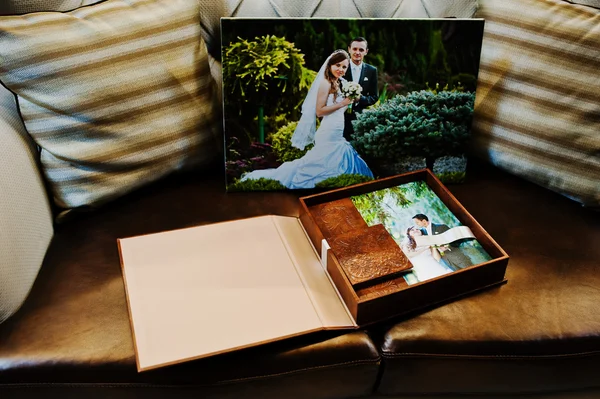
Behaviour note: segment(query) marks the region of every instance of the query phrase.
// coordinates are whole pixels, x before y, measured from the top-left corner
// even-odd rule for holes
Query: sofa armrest
[[[18,113],[14,95],[5,88],[0,85],[0,324],[19,309],[29,292],[36,277],[53,234],[52,216],[48,198],[36,161],[36,151],[26,132]]]

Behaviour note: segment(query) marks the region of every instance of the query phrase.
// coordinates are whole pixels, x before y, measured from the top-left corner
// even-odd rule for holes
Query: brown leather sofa
[[[467,184],[448,186],[454,195],[511,256],[507,272],[508,284],[431,309],[427,309],[362,332],[316,334],[137,374],[116,238],[265,214],[296,215],[296,195],[289,193],[224,193],[220,171],[176,175],[133,193],[93,213],[86,214],[56,227],[55,235],[29,297],[16,314],[0,326],[0,397],[104,397],[301,398],[400,397],[464,397],[493,397],[505,393],[518,398],[530,393],[532,398],[600,397],[600,262],[600,214],[552,192],[481,163],[471,162]]]
[[[474,398],[585,399],[600,398],[600,213],[480,161],[471,160],[466,183],[448,188],[510,256],[507,284],[430,309],[423,309],[384,324],[349,333],[319,333],[141,373],[136,372],[135,357],[116,239],[264,214],[297,215],[297,193],[224,193],[221,167],[201,173],[177,174],[136,191],[97,210],[55,226],[53,239],[29,295],[20,309],[0,326],[0,399],[51,397],[67,398],[335,398]],[[7,155],[10,129],[21,123],[15,111],[0,129],[0,153]],[[14,195],[25,205],[13,209],[3,204],[4,180],[0,180],[0,209],[9,209],[25,218],[33,209],[27,195]],[[255,15],[257,1],[231,1],[239,15]],[[297,2],[262,1],[278,13],[297,10]],[[386,1],[376,2],[376,12],[403,10],[409,1],[405,0],[392,7]],[[482,93],[505,94],[511,89],[490,81]],[[314,2],[314,10],[339,11],[338,2]],[[442,4],[441,0],[411,2],[425,5],[428,11]],[[357,15],[363,15],[365,2],[347,1],[356,5]],[[17,166],[9,165],[0,175],[16,175]],[[0,242],[10,242],[11,235],[0,229]],[[497,63],[489,61],[494,68],[488,79],[496,78]],[[497,103],[492,95],[483,104]]]

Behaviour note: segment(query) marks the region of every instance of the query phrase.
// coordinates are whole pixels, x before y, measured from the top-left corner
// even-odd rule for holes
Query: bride
[[[341,96],[340,87],[340,80],[349,66],[350,58],[347,52],[343,50],[336,50],[327,59],[319,71],[309,90],[302,107],[302,115],[291,140],[293,146],[302,150],[309,144],[314,142],[314,147],[301,158],[285,163],[274,169],[255,170],[244,175],[241,180],[254,180],[262,178],[273,179],[278,181],[287,188],[296,189],[314,188],[316,184],[326,179],[344,174],[358,174],[373,178],[373,174],[365,162],[343,136],[344,124],[344,113],[352,99]],[[316,117],[323,118],[318,130],[316,130]]]
[[[434,278],[451,272],[453,271],[439,262],[441,258],[440,254],[437,249],[427,246],[417,246],[414,237],[422,235],[423,233],[418,227],[412,226],[407,229],[405,242],[402,245],[402,249],[409,258],[413,266],[413,272],[416,276],[419,282]]]

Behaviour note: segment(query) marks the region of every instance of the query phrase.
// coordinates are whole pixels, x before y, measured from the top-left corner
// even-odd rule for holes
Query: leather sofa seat
[[[116,243],[118,238],[265,214],[296,215],[297,193],[224,193],[222,176],[214,171],[205,175],[190,173],[177,175],[129,195],[94,212],[77,217],[58,226],[42,269],[24,306],[0,327],[0,397],[30,398],[52,393],[65,397],[136,397],[151,398],[176,397],[347,398],[364,396],[410,398],[447,398],[462,394],[472,397],[497,397],[501,394],[539,393],[531,398],[555,398],[556,391],[589,388],[586,395],[600,395],[600,348],[598,304],[600,300],[600,214],[542,188],[488,166],[471,163],[467,183],[449,186],[451,192],[511,256],[507,272],[508,283],[431,309],[425,309],[384,324],[369,327],[367,332],[315,334],[137,374],[124,288]]]
[[[480,166],[470,169],[467,184],[449,186],[456,197],[510,256],[507,272],[507,284],[454,302],[382,328],[381,347],[384,371],[378,390],[385,394],[513,393],[557,391],[600,386],[600,337],[598,333],[600,325],[600,212],[583,208],[578,204],[545,189],[490,168]]]
[[[314,398],[337,398],[368,394],[373,391],[380,366],[380,354],[372,341],[363,330],[346,334],[318,334],[140,373],[136,369],[134,350],[116,240],[118,238],[270,213],[296,216],[296,196],[288,193],[260,194],[225,194],[222,175],[213,172],[212,177],[189,173],[175,176],[127,196],[95,212],[82,215],[56,227],[56,232],[39,275],[25,304],[13,317],[0,326],[0,397],[12,393],[20,397],[35,396],[49,390],[60,395],[88,396],[101,387],[133,397],[170,397],[174,394],[207,397]],[[242,335],[245,327],[240,324],[239,329]]]

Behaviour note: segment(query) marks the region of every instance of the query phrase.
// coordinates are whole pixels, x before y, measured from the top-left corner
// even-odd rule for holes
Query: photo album
[[[444,302],[481,289],[504,283],[508,256],[429,169],[424,169],[301,197],[300,222],[349,310],[359,325],[364,325],[427,306]]]
[[[253,191],[299,189],[322,190],[341,187],[429,167],[444,184],[464,181],[467,161],[465,151],[470,134],[484,25],[483,19],[264,19],[223,18],[221,22],[226,186],[228,191]]]
[[[301,190],[292,213],[284,215],[268,214],[119,239],[118,243],[139,372],[322,331],[353,330],[452,301],[463,296],[506,283],[507,254],[443,185],[465,180],[467,145],[470,135],[484,22],[478,19],[221,19],[226,190],[230,192]]]
[[[412,268],[402,276],[409,285],[460,270],[492,259],[474,237],[470,229],[462,224],[427,185],[424,181],[412,182],[351,197],[352,202],[369,227],[381,225],[390,235],[408,258]]]

